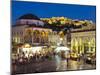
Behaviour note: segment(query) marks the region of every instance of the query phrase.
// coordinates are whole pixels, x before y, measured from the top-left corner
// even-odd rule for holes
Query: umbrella
[[[62,46],[61,47],[57,47],[55,50],[56,52],[63,51],[69,51],[70,49],[66,47]]]

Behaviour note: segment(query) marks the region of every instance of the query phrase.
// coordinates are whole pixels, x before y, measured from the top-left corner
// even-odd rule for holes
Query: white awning
[[[37,50],[37,52],[43,49],[41,48],[43,47],[32,47],[32,51],[34,54]]]
[[[37,50],[37,52],[41,50],[42,50],[43,47],[39,46],[41,47],[36,47],[26,48],[22,48],[23,53],[24,52],[28,51],[26,52],[32,51],[34,54]]]
[[[60,47],[58,47],[54,50],[58,52],[61,51],[69,51],[70,49],[66,47],[62,46]]]

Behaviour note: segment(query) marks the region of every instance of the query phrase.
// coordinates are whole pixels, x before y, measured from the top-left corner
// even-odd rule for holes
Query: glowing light
[[[60,38],[61,42],[63,39],[64,38]]]
[[[24,46],[25,48],[29,48],[31,46],[29,44],[25,44]]]

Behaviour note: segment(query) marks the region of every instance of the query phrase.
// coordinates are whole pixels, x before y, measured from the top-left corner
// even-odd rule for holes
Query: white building
[[[41,27],[44,26],[44,22],[42,21],[37,17],[31,14],[27,14],[27,15],[22,16],[19,18],[14,26],[12,26],[12,42],[20,43],[24,43],[37,44],[50,44],[48,43],[57,44],[55,43],[59,42],[59,36],[56,31],[52,31],[52,29],[48,28]]]
[[[27,42],[30,41],[26,39],[26,35],[27,37],[30,35],[27,35],[27,30],[30,30],[31,28],[32,32],[35,30],[47,32],[48,29],[44,28],[35,27],[38,26],[43,26],[44,24],[45,23],[41,21],[37,16],[31,14],[27,14],[23,16],[22,16],[17,20],[16,24],[12,26],[12,41],[18,43],[25,43],[27,40]],[[31,44],[33,42],[32,40]],[[34,37],[35,37],[35,36],[34,35]],[[33,39],[33,38],[32,37],[32,39]]]
[[[77,52],[78,53],[82,53],[95,52],[96,50],[96,31],[95,24],[94,26],[89,28],[87,27],[88,28],[78,29],[73,29],[71,32],[71,50],[73,50]]]

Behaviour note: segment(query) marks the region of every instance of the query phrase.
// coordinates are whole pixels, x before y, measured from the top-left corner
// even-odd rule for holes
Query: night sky
[[[35,15],[39,17],[39,18],[54,17],[52,16],[56,17],[60,17],[62,16],[67,17],[72,19],[87,20],[93,20],[91,21],[96,22],[96,7],[94,6],[78,5],[66,4],[47,3],[33,2],[18,1],[12,1],[12,7],[11,5],[12,9],[12,13],[11,11],[12,19],[12,23],[14,24],[19,17],[25,14],[26,14],[30,13]]]

